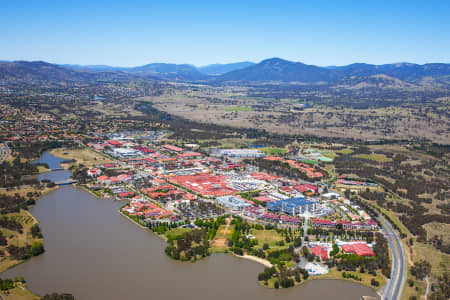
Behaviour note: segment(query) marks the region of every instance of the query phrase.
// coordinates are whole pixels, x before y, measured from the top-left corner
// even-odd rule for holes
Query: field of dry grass
[[[433,223],[425,224],[424,227],[427,232],[427,237],[431,238],[436,235],[437,236],[442,236],[445,243],[450,243],[450,224],[446,224],[442,223],[432,222]]]
[[[398,107],[394,107],[367,109],[360,109],[326,106],[320,106],[298,110],[293,109],[299,105],[298,99],[272,99],[245,96],[247,89],[243,87],[210,87],[198,85],[190,88],[185,87],[171,90],[158,97],[144,97],[139,100],[151,101],[157,109],[182,117],[200,122],[240,127],[265,129],[270,132],[288,134],[308,134],[321,136],[359,138],[370,140],[383,138],[392,139],[398,139],[424,137],[440,143],[449,142],[450,138],[448,130],[450,122],[433,112],[419,113],[417,109]]]
[[[49,152],[58,157],[66,159],[73,159],[77,161],[68,165],[76,164],[78,165],[82,164],[88,167],[92,167],[92,166],[100,164],[110,163],[113,161],[108,158],[97,153],[87,148],[78,148],[74,149],[62,148],[57,148],[59,149],[54,149]],[[67,164],[62,164],[65,165]]]

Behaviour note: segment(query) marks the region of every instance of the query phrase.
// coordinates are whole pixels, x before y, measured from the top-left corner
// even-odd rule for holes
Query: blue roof
[[[283,208],[281,207],[284,206],[284,210],[291,210],[296,207],[301,206],[313,204],[314,202],[303,197],[294,197],[296,198],[292,198],[266,203],[268,204],[266,206],[268,210],[273,211],[279,211]]]

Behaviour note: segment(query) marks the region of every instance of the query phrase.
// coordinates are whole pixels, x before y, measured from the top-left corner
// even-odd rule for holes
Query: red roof
[[[110,144],[110,145],[119,146],[123,146],[123,143],[122,143],[118,141],[113,140],[110,140],[106,142]]]
[[[119,193],[118,196],[121,197],[127,197],[135,194],[132,192],[121,192],[123,193]]]
[[[327,259],[328,259],[328,253],[327,248],[318,246],[314,246],[311,250],[314,255],[321,257],[322,260]]]
[[[264,196],[260,196],[253,198],[255,199],[262,202],[269,202],[274,201],[274,200],[268,197]]]
[[[311,219],[311,223],[314,224],[336,224],[330,220],[326,219]]]
[[[179,147],[171,145],[164,145],[163,147],[171,151],[178,152],[184,151],[183,150],[183,149]]]
[[[255,172],[257,173],[252,173],[250,174],[253,178],[261,180],[265,180],[269,181],[279,179],[279,177],[277,176],[272,175],[262,172]]]
[[[108,168],[112,168],[116,167],[116,164],[104,164],[103,167]]]
[[[284,159],[280,157],[266,157],[263,159],[273,161],[280,161]]]
[[[174,176],[169,179],[171,182],[182,186],[195,192],[203,195],[212,196],[217,196],[230,195],[236,192],[235,190],[227,187],[229,176],[217,175],[202,174],[200,175],[188,175]]]
[[[140,151],[144,153],[151,153],[155,152],[155,151],[145,147],[133,147],[133,149]]]
[[[359,256],[370,256],[374,257],[375,255],[374,253],[367,244],[361,243],[356,243],[354,244],[346,244],[342,245],[342,249],[343,249],[345,253],[350,253],[355,254]]]
[[[270,213],[266,213],[262,215],[262,218],[265,218],[275,220],[279,220],[280,216],[280,215]]]
[[[292,187],[297,191],[302,193],[308,191],[314,191],[316,194],[318,191],[318,187],[314,185],[306,184],[302,184]]]
[[[183,158],[190,157],[202,156],[202,154],[197,152],[187,152],[185,153],[184,153],[177,155]]]

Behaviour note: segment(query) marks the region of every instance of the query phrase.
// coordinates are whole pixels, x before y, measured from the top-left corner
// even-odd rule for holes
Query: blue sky
[[[417,63],[438,62],[450,62],[450,1],[420,1],[346,0],[282,1],[232,1],[170,1],[137,1],[133,0],[121,1],[70,0],[48,1],[2,0],[0,4],[0,60],[42,60],[54,63],[87,64],[105,64],[117,66],[134,66],[155,62],[188,63],[198,65],[244,61],[259,61],[266,58],[277,57],[319,65],[342,65],[357,62],[364,62],[378,64],[409,61]]]

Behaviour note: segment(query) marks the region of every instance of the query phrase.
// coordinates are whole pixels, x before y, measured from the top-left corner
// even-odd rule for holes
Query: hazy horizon
[[[273,56],[274,57],[269,57],[260,61],[252,61],[248,60],[236,61],[220,63],[213,63],[202,65],[198,65],[192,64],[188,62],[182,63],[176,63],[164,61],[147,62],[140,65],[125,66],[121,65],[99,64],[89,64],[67,63],[58,63],[50,61],[42,60],[27,60],[23,59],[7,60],[0,58],[0,62],[16,62],[20,61],[31,62],[36,62],[40,61],[48,63],[53,64],[64,66],[76,66],[83,67],[98,66],[102,66],[114,68],[127,68],[140,67],[145,65],[156,64],[171,64],[190,65],[196,68],[200,68],[205,67],[216,65],[223,65],[241,63],[252,63],[257,64],[265,60],[270,59],[277,58],[285,60],[287,59],[281,57]],[[335,64],[329,65],[309,64],[302,61],[298,61],[288,60],[292,62],[298,62],[303,63],[307,65],[314,65],[320,67],[326,68],[339,67],[355,64],[383,65],[396,64],[415,64],[420,65],[436,63],[450,64],[450,62],[435,61],[423,63],[419,63],[408,61],[389,62],[378,64],[372,64],[365,62],[353,62],[348,64],[342,65]]]

